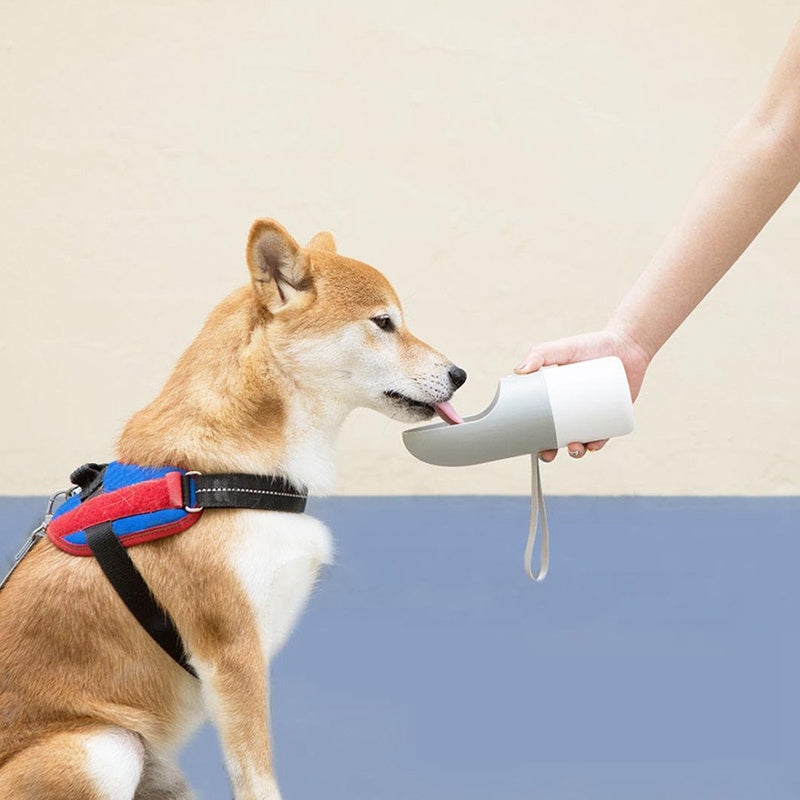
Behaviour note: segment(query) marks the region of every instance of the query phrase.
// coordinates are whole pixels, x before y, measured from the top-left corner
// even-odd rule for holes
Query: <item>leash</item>
[[[41,523],[29,535],[27,539],[15,556],[11,566],[0,582],[0,591],[3,588],[24,558],[32,549],[38,541],[44,537],[46,533],[47,526],[53,517],[53,510],[58,499],[63,496],[67,498],[76,491],[76,487],[71,487],[68,489],[61,490],[50,497],[47,504],[45,514]]]
[[[222,473],[206,474],[174,468],[148,468],[112,462],[108,464],[84,464],[69,476],[75,486],[51,497],[42,523],[29,537],[0,586],[4,585],[27,553],[46,535],[57,547],[74,556],[94,556],[107,579],[127,608],[152,639],[189,674],[197,677],[176,626],[168,612],[160,606],[127,551],[129,547],[185,531],[199,520],[206,509],[235,508],[301,513],[305,510],[308,495],[284,478],[246,473]],[[67,499],[56,511],[52,509],[61,495]]]

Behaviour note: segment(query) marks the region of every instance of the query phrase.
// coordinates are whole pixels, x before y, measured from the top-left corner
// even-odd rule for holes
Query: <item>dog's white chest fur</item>
[[[263,654],[268,661],[282,647],[308,600],[320,567],[332,562],[334,551],[333,540],[327,527],[317,519],[304,514],[270,513],[255,510],[238,512],[241,534],[228,555],[229,561],[249,602],[259,627]]]

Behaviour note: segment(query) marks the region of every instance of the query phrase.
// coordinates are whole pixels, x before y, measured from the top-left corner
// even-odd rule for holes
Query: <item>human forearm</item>
[[[796,25],[757,104],[728,135],[671,233],[618,307],[605,329],[534,345],[515,371],[526,374],[546,365],[570,363],[605,356],[619,356],[626,370],[633,400],[637,397],[648,365],[657,351],[744,251],[800,180],[800,24]],[[570,443],[568,450],[575,458],[602,446],[604,442]],[[541,454],[544,460],[555,458],[556,450]]]
[[[772,119],[751,114],[741,121],[728,136],[694,193],[677,224],[612,316],[607,328],[631,339],[651,358],[745,250],[800,180],[800,151],[790,129],[775,124]]]

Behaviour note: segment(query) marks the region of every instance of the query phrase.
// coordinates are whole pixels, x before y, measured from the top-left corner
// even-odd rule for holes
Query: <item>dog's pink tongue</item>
[[[463,423],[464,421],[449,401],[435,403],[435,410],[441,419],[451,425]]]

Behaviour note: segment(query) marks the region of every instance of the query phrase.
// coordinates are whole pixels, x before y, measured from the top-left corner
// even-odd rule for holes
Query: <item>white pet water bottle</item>
[[[547,573],[549,558],[549,537],[540,481],[537,454],[544,450],[560,448],[572,442],[588,442],[620,436],[632,432],[634,423],[630,389],[622,362],[617,357],[606,357],[562,366],[545,367],[534,373],[501,378],[493,402],[481,413],[465,418],[461,424],[436,423],[407,430],[403,435],[405,445],[411,454],[424,462],[444,466],[462,466],[488,462],[528,454],[532,456],[532,499],[531,522],[525,557],[526,572],[535,580],[542,580]],[[531,562],[541,504],[542,510],[542,534],[541,563],[537,574],[532,571]]]

